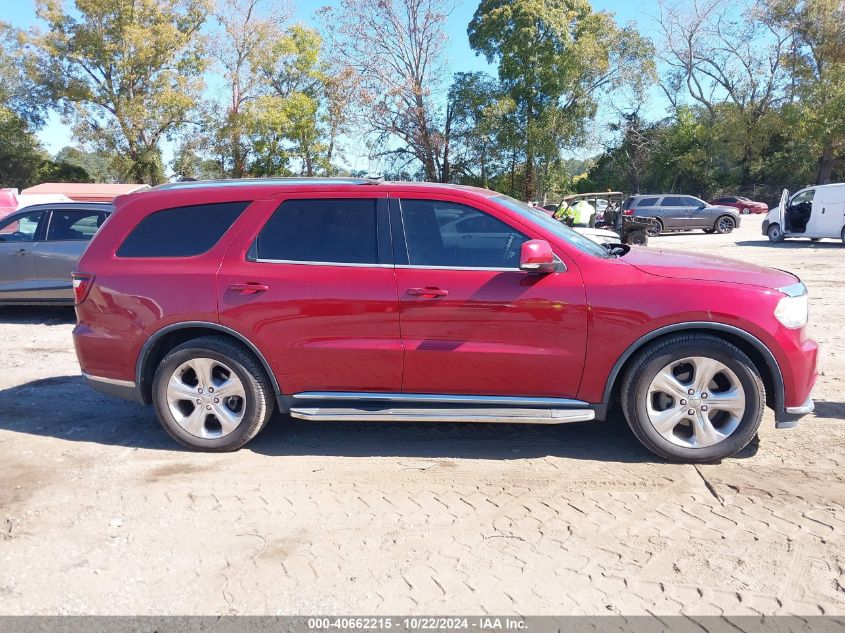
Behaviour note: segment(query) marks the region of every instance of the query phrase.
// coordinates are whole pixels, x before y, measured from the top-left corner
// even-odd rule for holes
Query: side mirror
[[[536,239],[524,242],[521,247],[520,262],[520,269],[527,272],[540,273],[550,273],[555,271],[557,267],[554,254],[550,245],[547,241]]]

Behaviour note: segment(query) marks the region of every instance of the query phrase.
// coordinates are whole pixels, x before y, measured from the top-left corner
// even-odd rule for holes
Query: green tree
[[[588,0],[481,0],[468,28],[471,47],[492,62],[497,60],[500,80],[515,104],[525,166],[521,190],[525,200],[543,196],[538,189],[537,160],[552,161],[559,158],[561,147],[578,139],[586,121],[596,113],[598,94],[628,84],[639,90],[653,73],[651,44],[630,27],[618,28],[609,12],[593,12]]]
[[[37,15],[47,23],[47,31],[33,31],[28,39],[36,55],[30,68],[39,85],[45,87],[56,101],[64,105],[64,113],[74,124],[79,138],[116,157],[125,177],[135,182],[155,184],[164,180],[160,144],[188,121],[203,86],[202,75],[205,65],[199,32],[208,12],[208,0],[75,0],[75,9],[69,10],[61,0],[37,0]]]
[[[806,140],[817,160],[816,184],[831,182],[835,169],[845,161],[845,46],[845,5],[839,0],[765,0],[767,22],[792,33],[792,47],[784,56],[784,62],[789,65],[792,78],[790,85],[790,102],[787,115],[794,126],[793,133]]]
[[[507,167],[508,123],[507,115],[513,112],[514,103],[503,90],[496,79],[482,72],[456,73],[448,95],[448,105],[451,115],[452,177],[459,182],[485,187],[489,187],[493,178],[497,176]]]

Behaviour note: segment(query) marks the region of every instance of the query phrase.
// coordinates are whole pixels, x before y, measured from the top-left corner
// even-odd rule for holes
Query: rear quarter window
[[[129,234],[118,249],[116,255],[120,257],[133,258],[166,257],[189,257],[205,253],[214,246],[251,202],[245,201],[208,204],[178,207],[158,211],[144,217]]]
[[[650,198],[644,198],[639,201],[636,205],[638,207],[644,207],[655,206],[658,200],[658,197],[652,197]]]

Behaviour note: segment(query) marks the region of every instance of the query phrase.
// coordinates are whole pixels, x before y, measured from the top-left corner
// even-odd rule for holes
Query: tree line
[[[467,28],[470,47],[496,68],[496,73],[448,71],[446,22],[453,7],[442,0],[344,0],[316,12],[317,29],[292,22],[292,8],[271,0],[74,0],[36,0],[40,26],[24,30],[0,24],[0,185],[21,187],[47,180],[162,182],[168,170],[180,178],[345,174],[346,153],[370,157],[387,177],[482,185],[527,200],[541,200],[574,190],[681,191],[704,196],[729,190],[771,196],[777,188],[842,179],[845,148],[845,5],[841,0],[750,0],[742,6],[728,0],[690,0],[660,5],[653,42],[631,25],[619,26],[610,12],[594,10],[588,0],[481,0]],[[54,111],[71,127],[77,144],[48,157],[34,135]],[[657,91],[667,115],[651,120],[644,114]],[[161,148],[166,141],[174,147],[172,164],[164,165]],[[598,148],[589,160],[566,159],[587,147]]]

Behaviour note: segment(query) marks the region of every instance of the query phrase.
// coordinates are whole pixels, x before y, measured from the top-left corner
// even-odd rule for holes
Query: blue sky
[[[484,58],[475,54],[469,47],[466,28],[478,4],[477,0],[458,1],[448,21],[447,30],[449,38],[448,56],[450,71],[455,72],[485,70],[495,75],[495,68],[487,64]],[[592,0],[594,9],[614,12],[618,24],[623,25],[630,21],[635,22],[641,33],[654,39],[654,18],[659,12],[657,0]],[[54,153],[65,146],[75,144],[70,128],[62,123],[56,114],[50,117],[48,124],[39,133],[39,137],[47,150]],[[6,0],[7,6],[0,18],[18,28],[27,28],[37,23],[34,0]],[[294,20],[313,24],[313,14],[316,9],[327,4],[336,4],[337,0],[320,0],[313,2],[299,0],[295,5],[296,10]],[[663,113],[663,101],[654,90],[649,98],[650,102],[644,112],[647,117],[657,117]],[[352,148],[347,153],[349,167],[366,170],[370,168],[364,156],[358,156]],[[572,155],[593,155],[597,150],[594,146],[572,151]],[[165,159],[170,159],[171,147],[164,147]]]

